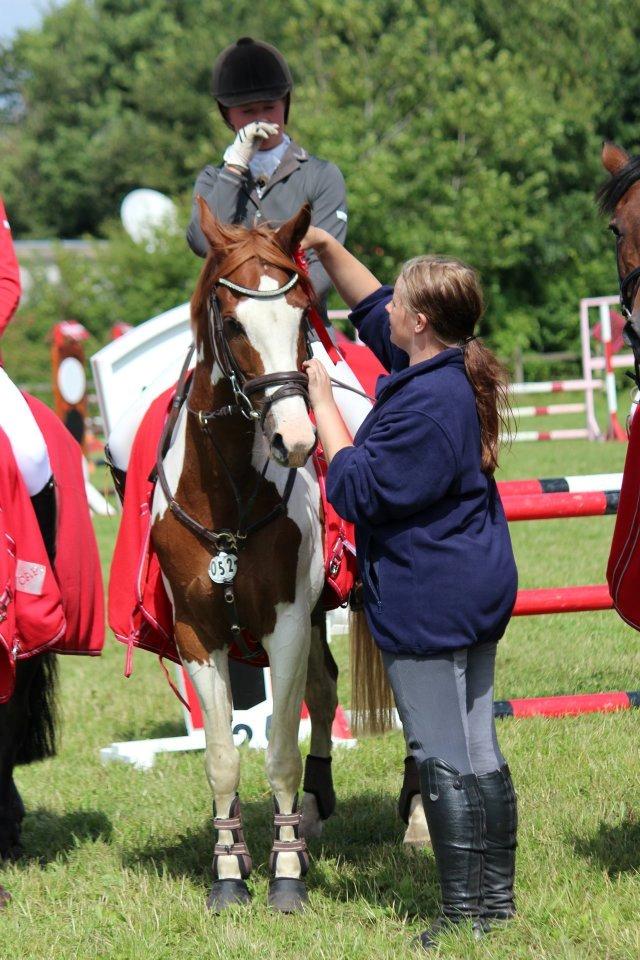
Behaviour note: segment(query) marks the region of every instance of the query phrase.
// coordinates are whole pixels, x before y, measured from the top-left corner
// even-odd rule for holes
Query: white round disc
[[[141,188],[132,191],[122,200],[121,211],[121,220],[129,236],[137,243],[146,242],[153,239],[154,233],[161,228],[175,229],[177,225],[177,208],[171,199],[158,191],[145,188]]]
[[[63,399],[70,404],[78,404],[83,398],[86,391],[86,375],[82,364],[78,359],[71,357],[67,357],[61,363],[58,369],[57,382],[60,393]]]

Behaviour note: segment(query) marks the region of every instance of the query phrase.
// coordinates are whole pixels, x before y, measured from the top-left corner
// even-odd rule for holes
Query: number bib
[[[209,577],[215,583],[221,584],[233,581],[236,575],[238,563],[238,559],[236,555],[221,551],[216,556],[211,559],[208,570]]]

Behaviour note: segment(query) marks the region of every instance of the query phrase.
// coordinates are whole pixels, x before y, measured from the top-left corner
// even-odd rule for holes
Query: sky
[[[37,26],[41,21],[42,13],[52,6],[59,5],[62,0],[20,0],[0,0],[0,40],[6,40],[11,38],[19,28],[28,28]]]

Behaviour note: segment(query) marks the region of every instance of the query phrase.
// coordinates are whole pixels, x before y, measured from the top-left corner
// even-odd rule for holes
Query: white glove
[[[259,120],[248,124],[239,130],[233,143],[227,147],[223,156],[225,164],[234,166],[244,170],[248,169],[250,161],[258,150],[262,141],[278,133],[279,125]]]

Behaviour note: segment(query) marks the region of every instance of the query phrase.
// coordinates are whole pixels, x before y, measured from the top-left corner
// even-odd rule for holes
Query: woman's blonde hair
[[[431,255],[415,257],[405,263],[398,278],[400,282],[399,297],[409,312],[425,314],[437,340],[445,347],[460,346],[463,351],[466,373],[475,395],[481,435],[481,466],[486,475],[493,475],[497,467],[501,434],[510,435],[511,409],[508,394],[508,376],[504,367],[491,351],[478,340],[475,329],[484,311],[482,289],[478,275],[474,269],[457,259]]]

